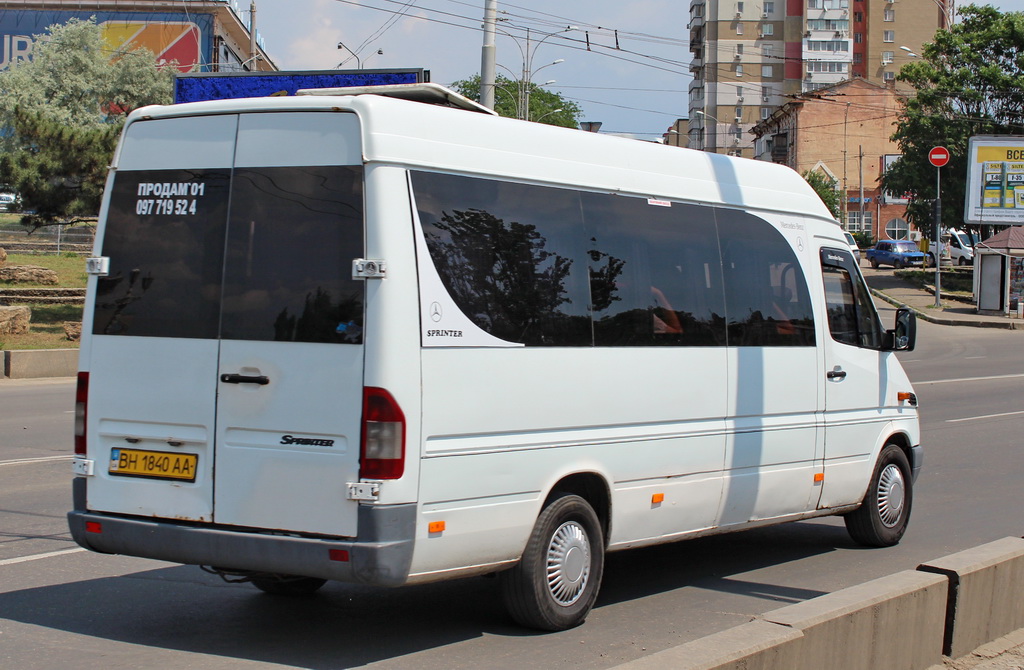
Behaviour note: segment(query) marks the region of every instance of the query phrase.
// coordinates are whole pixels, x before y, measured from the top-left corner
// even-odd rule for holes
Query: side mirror
[[[913,351],[916,343],[916,316],[914,312],[907,308],[899,308],[896,313],[895,322],[895,328],[886,333],[891,337],[889,350],[898,351]]]

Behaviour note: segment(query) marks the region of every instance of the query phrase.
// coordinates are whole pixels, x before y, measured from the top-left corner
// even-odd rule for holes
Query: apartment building
[[[692,82],[689,88],[689,147],[752,158],[754,150],[751,128],[771,115],[795,95],[827,87],[855,77],[881,84],[892,84],[900,67],[916,56],[937,30],[948,25],[951,0],[691,0],[689,22]]]

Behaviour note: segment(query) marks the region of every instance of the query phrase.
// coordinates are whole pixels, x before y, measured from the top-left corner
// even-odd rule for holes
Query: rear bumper
[[[86,479],[77,477],[74,481],[76,509],[68,514],[70,531],[75,541],[84,548],[101,553],[120,554],[187,564],[206,565],[233,570],[278,573],[385,586],[397,586],[406,583],[412,559],[416,509],[414,504],[390,506],[361,506],[358,519],[359,537],[341,539],[300,537],[259,532],[251,530],[181,523],[170,520],[120,516],[84,510]],[[345,555],[338,552],[347,552],[348,560],[331,560]],[[86,522],[97,522],[100,533],[95,525],[87,529]]]

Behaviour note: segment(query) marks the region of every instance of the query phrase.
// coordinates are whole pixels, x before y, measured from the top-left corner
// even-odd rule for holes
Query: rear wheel
[[[903,451],[896,444],[887,444],[882,450],[872,476],[870,485],[860,508],[845,516],[846,526],[852,538],[860,544],[878,547],[893,546],[899,542],[906,530],[912,506],[912,475],[909,463]]]
[[[326,583],[326,579],[279,574],[265,574],[251,579],[251,583],[259,589],[269,594],[289,596],[302,596],[311,594],[317,591]]]
[[[523,626],[550,631],[564,630],[582,624],[596,601],[604,567],[604,541],[600,522],[592,507],[581,496],[563,495],[553,501],[541,512],[519,563],[513,568],[501,574],[503,595],[507,609],[514,620]]]

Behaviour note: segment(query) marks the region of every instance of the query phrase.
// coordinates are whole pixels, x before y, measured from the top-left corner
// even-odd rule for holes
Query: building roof
[[[1016,226],[1007,228],[980,243],[979,247],[1005,251],[1019,251],[1024,250],[1024,226]]]

